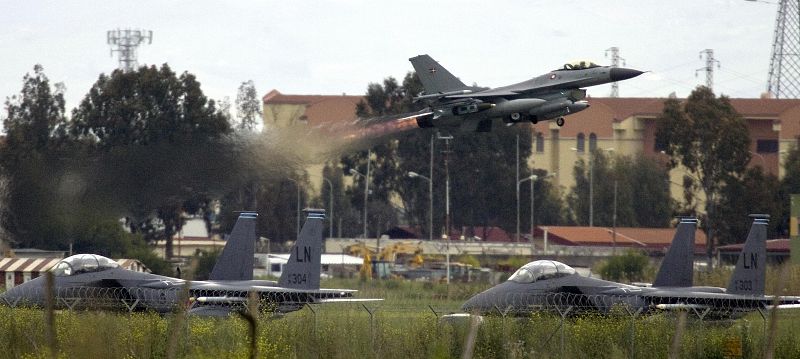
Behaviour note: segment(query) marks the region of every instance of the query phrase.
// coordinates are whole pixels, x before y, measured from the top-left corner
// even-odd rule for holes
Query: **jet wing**
[[[230,284],[215,282],[196,282],[192,284],[191,291],[213,291],[221,293],[238,293],[245,292],[268,293],[283,293],[292,294],[296,293],[309,294],[339,294],[343,295],[357,292],[357,290],[349,289],[305,289],[289,288],[277,286],[246,285],[240,284]]]
[[[521,94],[518,92],[500,89],[492,89],[474,93],[453,95],[445,96],[443,98],[451,99],[460,98],[477,98],[496,97],[515,96]]]

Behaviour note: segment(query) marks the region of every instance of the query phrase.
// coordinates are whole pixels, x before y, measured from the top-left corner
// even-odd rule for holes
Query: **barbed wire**
[[[402,303],[363,302],[350,303],[346,302],[326,303],[326,299],[341,298],[340,295],[329,293],[299,292],[258,292],[252,297],[249,291],[234,292],[223,290],[191,290],[182,287],[162,288],[158,289],[134,287],[83,287],[54,288],[52,292],[54,308],[72,310],[108,310],[128,312],[145,311],[168,313],[184,308],[190,311],[200,308],[211,308],[233,312],[246,309],[249,300],[257,299],[260,310],[269,312],[286,313],[303,309],[307,305],[325,304],[321,308],[339,309],[356,306],[362,307],[368,311],[395,312],[421,312],[420,304]],[[480,307],[467,305],[461,308],[452,305],[436,308],[431,304],[426,307],[436,316],[462,312],[485,315],[514,316],[529,316],[533,313],[549,313],[564,317],[582,315],[588,313],[637,316],[670,311],[686,311],[699,319],[734,319],[754,311],[764,312],[770,305],[770,300],[764,297],[738,298],[706,298],[680,297],[660,298],[657,302],[644,296],[624,295],[592,295],[567,293],[530,294],[520,292],[493,295],[490,306],[485,304]],[[0,295],[0,303],[10,307],[33,307],[44,308],[48,294],[44,287],[28,288],[18,287]]]

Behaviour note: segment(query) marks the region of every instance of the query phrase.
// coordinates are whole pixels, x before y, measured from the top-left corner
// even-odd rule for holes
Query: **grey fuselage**
[[[583,88],[622,80],[637,76],[642,73],[636,70],[600,66],[591,68],[568,70],[555,70],[543,75],[518,83],[493,89],[474,87],[463,89],[465,93],[442,97],[430,103],[431,117],[420,121],[420,127],[462,127],[466,123],[480,123],[481,121],[500,118],[507,124],[528,121],[534,122],[555,119],[584,110],[589,107],[586,97],[586,92]],[[467,125],[464,130],[475,130]]]
[[[775,299],[770,296],[740,295],[725,293],[725,289],[714,287],[641,287],[581,276],[576,273],[556,278],[542,280],[531,283],[518,283],[510,280],[475,295],[462,305],[462,309],[468,313],[491,314],[526,314],[536,310],[563,310],[570,308],[571,313],[587,312],[597,312],[606,313],[616,306],[623,305],[633,312],[648,313],[661,309],[674,307],[690,308],[694,306],[708,310],[707,317],[728,318],[733,317],[771,305]],[[779,304],[800,304],[800,297],[782,297]]]
[[[243,304],[234,302],[221,303],[219,298],[230,298],[234,300],[248,297],[250,292],[256,292],[259,300],[275,304],[275,311],[283,313],[301,309],[304,304],[325,298],[342,298],[351,296],[350,291],[321,289],[316,291],[301,291],[278,287],[276,281],[262,280],[232,280],[190,281],[148,273],[136,272],[121,268],[114,268],[95,272],[74,274],[69,276],[56,276],[53,283],[54,305],[56,309],[102,309],[136,311],[151,311],[162,313],[175,311],[179,306],[181,297],[193,302],[188,305],[193,307],[197,298],[212,297],[219,301],[211,304],[197,303],[197,309]],[[13,288],[0,295],[0,299],[10,306],[25,306],[44,307],[47,292],[45,276],[41,276]],[[221,313],[227,314],[231,309],[225,308]]]

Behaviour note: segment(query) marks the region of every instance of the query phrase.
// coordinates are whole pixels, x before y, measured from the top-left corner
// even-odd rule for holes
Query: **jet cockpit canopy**
[[[600,65],[588,60],[575,60],[577,61],[572,61],[565,64],[561,70],[579,70],[600,67]]]
[[[518,269],[508,280],[519,283],[532,283],[541,280],[552,279],[575,274],[576,272],[573,268],[560,262],[548,260],[537,260],[527,264]]]
[[[58,262],[51,270],[54,276],[60,277],[92,272],[97,272],[120,267],[118,263],[108,258],[99,255],[89,254],[77,254],[64,259]]]

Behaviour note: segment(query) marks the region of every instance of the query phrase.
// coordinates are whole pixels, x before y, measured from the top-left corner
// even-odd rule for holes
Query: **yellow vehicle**
[[[361,268],[360,272],[362,278],[369,278],[377,276],[384,277],[389,277],[390,267],[397,264],[402,264],[412,268],[420,268],[424,262],[422,255],[423,251],[419,242],[396,242],[381,248],[379,253],[376,247],[368,245],[363,242],[359,242],[345,248],[345,251],[351,255],[358,256],[364,258],[364,263]]]

